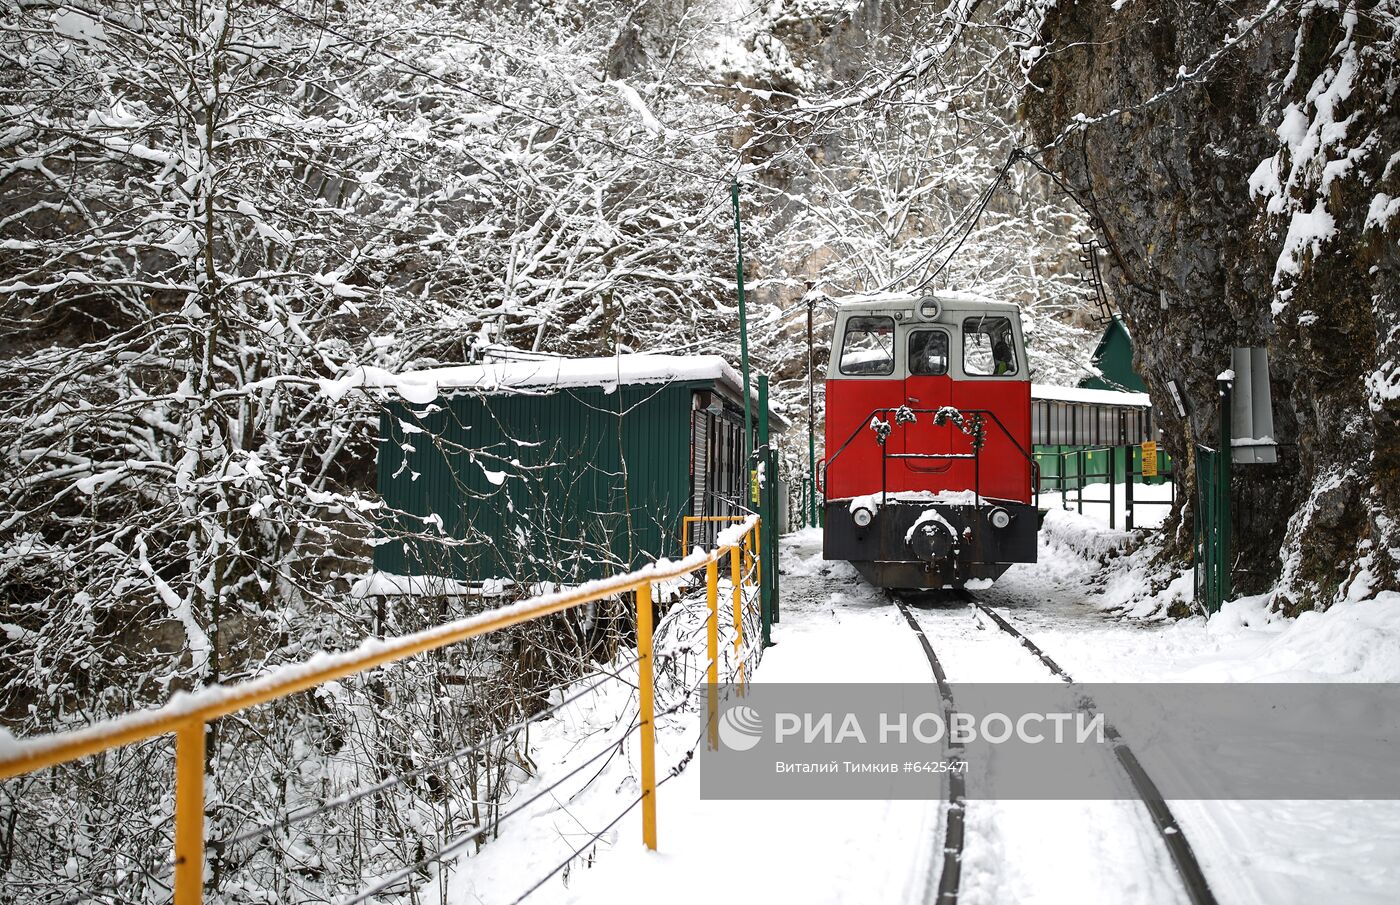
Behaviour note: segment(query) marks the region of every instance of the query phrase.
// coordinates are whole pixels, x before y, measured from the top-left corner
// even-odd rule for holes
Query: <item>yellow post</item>
[[[761,522],[755,522],[752,547],[756,563],[755,584],[762,587],[762,565]]]
[[[713,556],[706,565],[707,601],[708,608],[707,637],[708,671],[708,742],[710,750],[717,750],[718,744],[717,721],[718,693],[718,556]]]
[[[647,848],[653,851],[657,849],[655,761],[655,723],[654,704],[652,588],[648,581],[640,586],[636,591],[637,613],[637,639],[639,659],[640,719],[641,741],[640,745],[641,767],[643,840]]]
[[[204,859],[204,788],[205,722],[195,719],[180,725],[176,731],[176,775],[174,905],[201,905]]]
[[[742,691],[744,682],[744,668],[742,662],[739,658],[743,642],[742,588],[743,584],[741,557],[742,548],[738,545],[730,549],[733,616],[736,634],[734,646],[737,668],[737,681]]]

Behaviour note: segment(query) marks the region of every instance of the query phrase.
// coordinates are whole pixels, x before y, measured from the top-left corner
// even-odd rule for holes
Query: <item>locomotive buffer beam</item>
[[[868,580],[880,587],[904,589],[962,587],[970,580],[995,580],[1014,562],[1036,562],[1037,511],[1029,504],[983,498],[979,504],[897,500],[876,504],[874,496],[857,501],[841,500],[827,502],[824,538],[824,558],[849,560]]]

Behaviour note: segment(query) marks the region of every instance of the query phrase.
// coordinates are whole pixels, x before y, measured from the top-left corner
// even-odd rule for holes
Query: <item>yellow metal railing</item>
[[[409,635],[368,642],[357,649],[280,668],[266,676],[231,686],[218,686],[177,697],[164,707],[140,712],[78,730],[23,741],[0,759],[0,781],[162,735],[175,735],[175,828],[174,905],[200,905],[203,890],[205,741],[206,725],[213,720],[329,682],[589,603],[630,592],[636,593],[643,841],[650,850],[657,848],[652,586],[656,582],[687,576],[703,567],[706,572],[708,616],[707,634],[709,699],[708,734],[710,747],[717,747],[718,625],[718,565],[724,555],[730,558],[736,655],[742,647],[745,577],[759,578],[753,566],[760,522],[756,515],[722,532],[713,551],[697,551],[673,563],[664,561],[627,574],[588,583],[574,589],[532,598]],[[739,664],[739,681],[743,684],[743,663]]]
[[[682,549],[690,542],[691,526],[697,523],[726,523],[733,524],[753,520],[751,548],[748,554],[761,550],[761,524],[756,516],[746,515],[728,515],[724,516],[682,516]],[[754,561],[756,569],[755,576],[756,583],[762,583],[762,558],[759,554]],[[747,572],[749,564],[746,560],[745,567]]]
[[[737,678],[741,692],[745,683],[745,665],[739,654],[742,649],[744,641],[742,614],[741,576],[753,575],[754,585],[762,586],[761,521],[756,515],[729,515],[725,516],[682,516],[682,549],[689,543],[691,525],[698,523],[743,523],[747,525],[741,565],[737,558],[731,558],[731,584],[733,588],[733,614],[736,630],[734,649],[738,669]],[[717,728],[713,723],[717,705],[715,697],[717,682],[712,678],[709,684],[710,749],[717,748],[716,736]],[[712,651],[711,658],[712,666],[714,662]],[[712,612],[716,606],[711,603]]]

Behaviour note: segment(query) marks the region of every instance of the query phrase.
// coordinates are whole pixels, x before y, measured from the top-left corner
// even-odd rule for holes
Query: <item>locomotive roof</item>
[[[1018,312],[1020,307],[1017,303],[997,301],[971,293],[945,290],[927,293],[917,294],[898,292],[865,293],[832,299],[842,311],[888,310],[892,308],[915,307],[919,301],[932,297],[945,307],[955,308],[960,310],[974,308],[991,311]]]

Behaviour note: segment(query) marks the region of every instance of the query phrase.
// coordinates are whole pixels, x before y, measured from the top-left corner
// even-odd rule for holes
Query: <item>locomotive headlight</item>
[[[936,320],[940,313],[940,307],[938,301],[934,298],[925,298],[918,303],[918,312],[920,317],[925,320]]]
[[[990,522],[995,529],[1005,529],[1010,525],[1012,518],[1011,514],[1006,510],[1002,508],[996,508],[991,511],[989,515]]]
[[[855,509],[852,515],[854,521],[857,526],[863,528],[869,526],[873,519],[873,512],[869,509],[864,507],[860,507]]]

